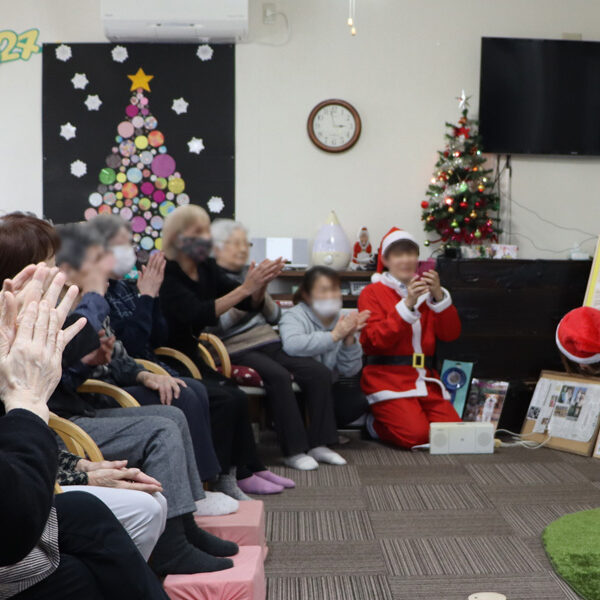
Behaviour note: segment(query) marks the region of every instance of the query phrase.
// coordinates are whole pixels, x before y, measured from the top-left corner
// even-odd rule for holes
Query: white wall
[[[444,122],[458,118],[456,97],[462,88],[473,95],[472,106],[477,109],[480,37],[484,35],[559,38],[563,32],[579,32],[587,40],[600,40],[600,4],[587,0],[423,0],[356,0],[358,36],[350,37],[346,24],[347,0],[278,0],[277,5],[287,14],[294,31],[290,43],[277,47],[254,43],[237,47],[237,138],[236,143],[237,213],[255,235],[311,236],[333,208],[352,239],[360,226],[367,225],[376,239],[392,224],[398,224],[421,235],[420,206],[439,148],[443,146]],[[0,63],[0,209],[41,210],[41,56],[34,56],[29,62]],[[596,234],[600,231],[599,159],[578,158],[513,158],[513,198],[557,223]],[[0,0],[0,28],[19,31],[38,26],[43,42],[104,42],[97,0]],[[306,134],[306,118],[314,104],[329,97],[339,97],[354,103],[363,120],[363,133],[357,145],[347,153],[331,156],[313,147]],[[531,238],[538,247],[560,251],[585,238],[585,234],[557,229],[514,205],[512,230]],[[280,39],[282,26],[262,26],[260,1],[252,0],[252,39],[275,42]],[[527,238],[514,238],[524,257],[564,257],[566,252],[555,254],[535,249]],[[590,240],[582,246],[591,253],[595,244]]]

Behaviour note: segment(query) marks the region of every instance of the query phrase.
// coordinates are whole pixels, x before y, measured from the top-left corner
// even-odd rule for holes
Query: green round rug
[[[547,526],[542,535],[543,544],[555,570],[577,593],[587,600],[600,600],[600,509],[594,509],[565,515]]]

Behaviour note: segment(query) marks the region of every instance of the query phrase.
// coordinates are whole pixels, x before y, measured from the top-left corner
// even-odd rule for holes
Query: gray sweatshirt
[[[321,362],[336,374],[343,377],[350,377],[357,374],[362,369],[362,348],[358,341],[350,346],[346,345],[341,341],[335,342],[331,333],[337,322],[337,318],[326,328],[321,321],[307,304],[303,302],[284,312],[279,324],[279,329],[284,351],[291,356],[311,357]]]

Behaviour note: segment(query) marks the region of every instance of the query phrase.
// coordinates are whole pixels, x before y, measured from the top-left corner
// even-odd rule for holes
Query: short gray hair
[[[116,215],[110,214],[103,214],[95,217],[87,223],[94,232],[101,238],[103,244],[107,246],[109,241],[118,233],[120,229],[124,227],[131,232],[131,226],[129,222]]]
[[[237,221],[230,219],[216,219],[211,226],[211,233],[213,240],[213,244],[220,249],[229,239],[232,233],[237,230],[241,230],[248,234],[248,231],[244,225]]]
[[[65,263],[76,269],[80,269],[83,263],[88,248],[99,245],[103,246],[103,241],[99,234],[90,227],[89,223],[81,222],[56,226],[61,242],[61,246],[56,255],[56,263],[58,267]]]

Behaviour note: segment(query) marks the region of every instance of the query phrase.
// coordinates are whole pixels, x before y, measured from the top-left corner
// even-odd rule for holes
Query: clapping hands
[[[343,340],[345,344],[350,345],[355,342],[355,334],[363,329],[367,322],[371,314],[368,310],[359,312],[355,311],[340,315],[340,316],[336,325],[332,331],[332,335],[335,342]]]

